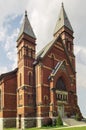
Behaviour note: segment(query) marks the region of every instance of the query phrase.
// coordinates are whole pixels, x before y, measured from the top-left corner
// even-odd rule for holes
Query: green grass
[[[82,127],[77,127],[65,128],[60,129],[62,130],[86,130],[86,127],[84,126]],[[59,130],[58,128],[57,130]]]
[[[86,126],[82,126],[84,127],[75,127],[67,128],[69,127],[65,128],[67,127],[63,128],[59,127],[61,128],[52,127],[48,127],[38,128],[29,128],[24,130],[48,130],[46,129],[53,130],[61,130],[59,129],[64,130],[86,130]],[[15,128],[11,129],[13,128],[8,128],[3,130],[18,130]]]

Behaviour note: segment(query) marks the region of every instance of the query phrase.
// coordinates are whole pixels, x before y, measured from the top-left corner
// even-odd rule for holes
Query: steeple
[[[22,24],[20,30],[17,40],[17,42],[23,33],[26,34],[31,37],[35,39],[36,39],[35,35],[32,28],[30,23],[28,19],[27,12],[26,10],[25,12],[25,16]]]
[[[62,4],[60,12],[59,17],[57,21],[56,26],[54,31],[54,35],[64,26],[68,28],[69,30],[73,32],[73,30],[69,20],[65,11],[63,3]]]

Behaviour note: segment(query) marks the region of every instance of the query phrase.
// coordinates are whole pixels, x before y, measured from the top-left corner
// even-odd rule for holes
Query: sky
[[[74,49],[76,58],[76,62],[77,82],[77,87],[78,103],[80,107],[82,114],[86,117],[86,70],[86,23],[86,0],[39,0],[0,0],[0,74],[9,71],[13,70],[17,65],[17,51],[16,47],[17,43],[16,42],[18,34],[24,15],[25,10],[27,10],[29,20],[32,26],[37,39],[36,44],[37,42],[37,52],[45,46],[48,42],[52,40],[53,36],[54,29],[57,21],[61,6],[62,1],[64,3],[64,7],[65,9],[72,26],[74,31],[74,43],[75,49]]]

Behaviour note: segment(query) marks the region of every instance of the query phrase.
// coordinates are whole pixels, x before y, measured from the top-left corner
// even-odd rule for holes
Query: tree
[[[56,121],[56,125],[61,126],[63,125],[63,122],[61,117],[59,113]]]
[[[77,121],[81,121],[81,118],[79,114],[77,113],[75,117],[75,118]]]

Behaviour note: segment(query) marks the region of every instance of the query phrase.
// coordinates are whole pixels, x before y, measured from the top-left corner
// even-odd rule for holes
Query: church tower
[[[35,115],[35,90],[34,81],[35,83],[34,77],[34,73],[33,62],[35,58],[35,52],[36,42],[35,44],[36,39],[35,35],[28,19],[27,12],[26,10],[25,13],[25,14],[23,22],[21,26],[19,34],[17,39],[18,61],[18,68],[17,81],[18,85],[16,86],[18,86],[17,91],[17,127],[19,128],[23,128],[27,127],[26,124],[28,125],[28,123],[25,124],[25,122],[29,122],[27,121],[27,117],[34,117]],[[31,124],[31,125],[35,125],[33,124],[35,123]]]
[[[74,41],[73,33],[73,29],[66,13],[64,7],[63,2],[62,4],[58,20],[57,21],[54,32],[54,38],[56,38],[60,37],[62,42],[62,46],[64,49],[64,55],[62,56],[62,60],[66,61],[65,62],[66,69],[66,73],[69,73],[67,74],[68,76],[68,80],[70,80],[66,82],[70,82],[69,83],[67,87],[67,90],[66,90],[68,94],[67,95],[67,104],[64,105],[64,114],[65,112],[67,116],[75,115],[77,112],[81,118],[82,116],[80,110],[78,106],[77,100],[76,85],[76,70],[75,63],[74,48],[73,39]],[[60,83],[60,79],[57,83],[57,87],[59,83],[60,86],[61,81]],[[66,58],[65,60],[64,56],[65,54]],[[61,96],[63,96],[62,94]],[[58,97],[58,94],[57,95]]]
[[[73,34],[73,29],[67,15],[65,11],[63,3],[62,4],[62,5],[58,19],[55,27],[54,33],[54,37],[58,37],[60,34],[61,39],[62,38],[66,52],[67,52],[69,57],[72,64],[72,66],[71,66],[73,70],[74,73],[75,69],[75,59],[74,52],[73,39],[74,39]]]

